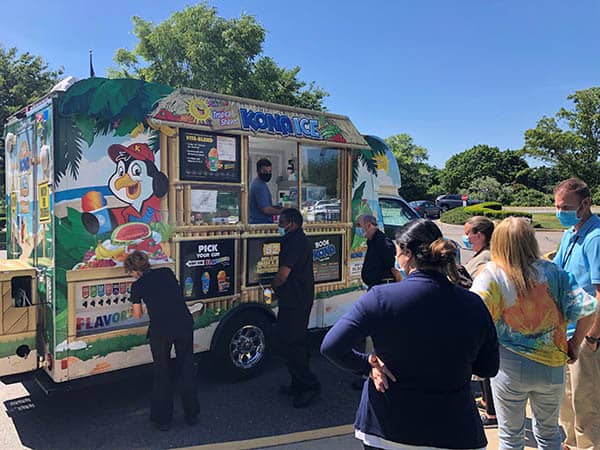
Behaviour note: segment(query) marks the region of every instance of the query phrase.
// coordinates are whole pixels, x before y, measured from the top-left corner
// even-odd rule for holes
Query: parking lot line
[[[290,444],[295,443],[332,437],[354,433],[354,426],[350,424],[339,426],[305,431],[246,440],[207,444],[198,446],[186,447],[179,450],[244,450]]]

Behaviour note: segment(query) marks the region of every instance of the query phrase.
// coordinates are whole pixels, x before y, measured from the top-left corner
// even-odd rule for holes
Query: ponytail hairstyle
[[[408,248],[413,253],[417,268],[425,270],[435,270],[444,273],[453,283],[457,283],[460,279],[460,275],[456,264],[456,257],[458,250],[455,244],[451,241],[444,238],[439,228],[434,222],[424,219],[416,219],[408,223],[397,232],[396,237],[396,244],[402,249]]]

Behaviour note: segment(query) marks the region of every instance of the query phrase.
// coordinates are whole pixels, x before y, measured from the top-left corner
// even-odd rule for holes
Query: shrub
[[[498,202],[494,202],[490,201],[491,202],[484,202],[479,204],[471,205],[466,207],[465,210],[466,211],[470,213],[475,210],[475,211],[479,211],[482,208],[500,211],[502,210],[502,204]]]
[[[552,196],[544,193],[540,191],[533,189],[522,189],[514,193],[511,205],[516,206],[548,206],[552,205],[553,201]]]
[[[458,225],[462,225],[473,215],[467,212],[466,212],[464,207],[457,207],[442,213],[440,217],[441,222]]]
[[[460,207],[449,210],[441,215],[440,220],[445,223],[461,225],[465,223],[471,216],[485,216],[494,219],[501,220],[507,217],[513,216],[518,217],[524,217],[530,220],[532,219],[532,213],[493,209],[498,207],[498,202],[487,202],[481,204],[473,205],[466,207]],[[492,208],[486,207],[485,204],[491,204]]]

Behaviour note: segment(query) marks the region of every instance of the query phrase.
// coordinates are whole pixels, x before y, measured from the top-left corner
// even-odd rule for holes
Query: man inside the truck
[[[272,197],[267,183],[271,180],[272,174],[272,164],[268,159],[262,158],[256,163],[257,173],[257,177],[252,182],[250,186],[249,205],[249,223],[254,224],[274,224],[273,216],[281,213],[282,207],[272,205]]]

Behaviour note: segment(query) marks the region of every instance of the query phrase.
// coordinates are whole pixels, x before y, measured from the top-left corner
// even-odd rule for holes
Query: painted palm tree
[[[150,83],[135,79],[122,79],[88,78],[72,85],[59,100],[58,113],[65,120],[59,133],[59,150],[56,154],[55,176],[57,182],[68,172],[73,178],[77,178],[82,155],[81,143],[86,142],[90,147],[96,136],[101,134],[117,136],[136,135],[151,128],[150,147],[156,152],[159,147],[159,129],[152,128],[146,119],[158,100],[171,93],[173,89],[162,84]]]

